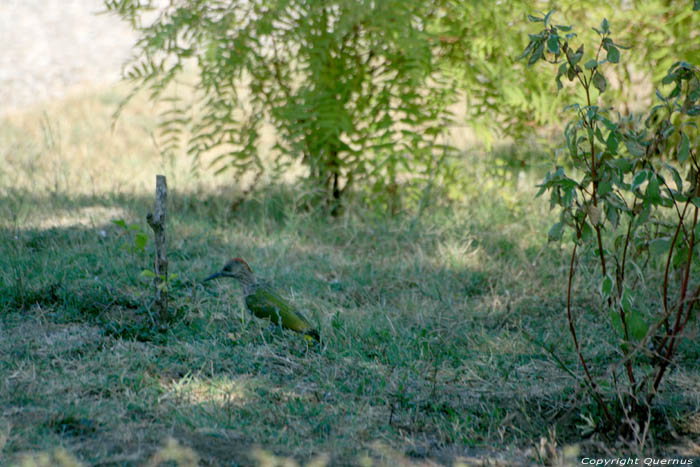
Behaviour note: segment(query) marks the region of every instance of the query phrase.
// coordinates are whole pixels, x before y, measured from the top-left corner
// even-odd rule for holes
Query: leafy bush
[[[508,135],[520,139],[534,134],[533,128],[558,129],[557,109],[575,91],[567,86],[555,97],[541,75],[514,61],[527,42],[518,21],[533,7],[533,2],[462,2],[453,0],[389,2],[338,0],[286,0],[260,1],[182,0],[161,8],[152,0],[104,0],[108,10],[131,22],[140,35],[136,56],[125,76],[169,106],[161,116],[160,143],[165,154],[186,148],[198,163],[204,153],[214,153],[213,167],[218,171],[232,170],[236,177],[252,172],[254,184],[265,170],[274,178],[295,162],[302,163],[317,199],[336,207],[343,194],[358,188],[374,206],[397,212],[406,193],[415,199],[434,193],[433,186],[455,193],[458,176],[449,146],[438,144],[440,134],[453,119],[448,107],[453,102],[465,99],[463,122],[475,129],[480,144],[491,145],[496,135]],[[616,102],[629,110],[649,97],[646,84],[658,83],[675,56],[692,63],[698,52],[694,38],[696,21],[686,3],[661,0],[621,0],[606,3],[563,0],[557,3],[571,21],[584,20],[592,8],[610,15],[627,33],[625,40],[639,52],[608,77],[614,83],[635,78],[634,87],[609,86],[607,103]],[[165,91],[192,61],[198,72],[194,105]],[[259,155],[262,122],[271,122],[278,133],[271,165]],[[144,25],[141,15],[152,7],[157,13],[155,21]]]
[[[319,197],[336,208],[344,192],[356,185],[389,204],[398,196],[399,187],[418,193],[425,183],[450,173],[444,159],[451,149],[436,142],[451,118],[446,109],[453,96],[450,83],[435,72],[434,51],[441,41],[425,27],[433,12],[431,6],[419,0],[385,2],[346,0],[254,0],[250,1],[184,0],[158,11],[157,19],[147,26],[141,25],[141,15],[152,3],[133,0],[107,0],[107,9],[130,21],[140,34],[138,58],[126,72],[127,78],[151,90],[153,98],[168,102],[171,106],[162,116],[163,150],[172,152],[181,146],[184,132],[192,132],[186,151],[197,159],[205,152],[219,152],[213,163],[219,172],[234,168],[237,176],[251,171],[260,176],[265,166],[258,151],[261,123],[269,120],[277,131],[273,174],[283,173],[292,161],[301,161]],[[202,115],[193,112],[190,105],[164,92],[191,59],[197,66],[196,98]]]
[[[585,102],[566,106],[576,117],[565,126],[566,162],[574,169],[569,171],[560,166],[546,176],[539,193],[550,192],[552,207],[561,207],[561,219],[549,232],[551,240],[560,240],[565,232],[570,232],[573,245],[568,276],[567,313],[571,335],[589,390],[600,408],[605,425],[618,428],[620,415],[625,421],[621,428],[626,435],[643,439],[650,421],[652,404],[695,312],[700,293],[699,266],[696,253],[700,236],[700,195],[697,126],[697,117],[700,113],[700,69],[691,63],[680,61],[673,64],[663,79],[670,92],[656,91],[657,102],[644,116],[635,114],[624,116],[597,103],[609,86],[604,71],[620,62],[622,46],[613,41],[607,18],[595,30],[601,42],[587,54],[583,44],[576,49],[570,44],[576,37],[569,26],[553,25],[550,13],[543,17],[530,16],[530,20],[544,26],[539,33],[530,35],[530,41],[523,54],[530,66],[541,60],[557,65],[555,81],[560,90],[565,79],[584,90]],[[588,255],[596,259],[600,266],[598,277],[601,306],[607,313],[621,357],[603,372],[592,363],[581,343],[581,330],[577,328],[576,310],[572,302],[577,264]],[[645,296],[641,286],[659,284],[658,293]]]
[[[466,99],[466,120],[476,131],[480,141],[493,141],[497,135],[508,135],[518,140],[533,134],[535,129],[547,137],[551,130],[559,131],[559,110],[576,90],[567,86],[557,95],[552,95],[550,84],[540,72],[515,61],[529,41],[521,20],[537,6],[549,7],[552,3],[516,0],[507,2],[474,2],[454,1],[440,2],[443,12],[434,28],[451,39],[442,55],[442,64],[456,80]],[[672,63],[679,60],[695,63],[700,55],[695,34],[698,22],[697,15],[690,7],[692,1],[642,0],[617,0],[608,2],[571,0],[558,0],[555,5],[570,24],[578,24],[587,20],[593,12],[600,17],[606,17],[616,24],[625,45],[633,47],[636,53],[608,73],[611,85],[602,98],[606,104],[615,104],[632,111],[639,111],[638,104],[648,103],[654,93],[649,84],[658,86]],[[579,31],[584,42],[595,40],[595,32]],[[618,86],[617,82],[629,82],[631,86]]]

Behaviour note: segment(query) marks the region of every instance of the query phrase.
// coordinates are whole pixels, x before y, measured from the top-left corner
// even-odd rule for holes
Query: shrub
[[[650,420],[652,404],[671,365],[687,326],[692,320],[700,294],[696,248],[700,237],[698,218],[700,204],[697,117],[700,113],[700,71],[696,65],[681,61],[674,63],[662,80],[667,92],[656,91],[657,103],[644,115],[622,115],[611,108],[596,105],[609,84],[603,71],[620,62],[622,47],[612,39],[609,22],[605,19],[596,30],[601,42],[587,54],[583,44],[576,48],[571,43],[576,37],[569,26],[553,25],[550,11],[545,17],[530,16],[530,20],[544,26],[540,32],[532,35],[523,55],[531,66],[541,60],[557,66],[555,79],[558,89],[566,79],[582,89],[586,102],[566,106],[576,116],[566,124],[564,158],[570,169],[560,166],[547,174],[538,194],[549,192],[552,207],[561,207],[561,220],[550,229],[549,237],[557,241],[568,231],[573,245],[568,276],[566,309],[570,332],[588,388],[600,409],[602,420],[607,427],[619,426],[618,417],[626,421],[620,426],[625,434],[643,439]],[[572,303],[574,279],[580,260],[594,257],[600,266],[597,273],[601,306],[610,321],[621,357],[602,372],[586,355],[590,350],[582,347],[581,330],[577,328],[576,309]],[[645,296],[642,285],[658,284],[658,289]],[[585,312],[595,314],[599,311],[590,309]]]
[[[433,14],[431,5],[419,0],[388,2],[345,0],[252,0],[248,1],[186,0],[158,10],[157,20],[144,27],[140,16],[152,3],[133,0],[106,0],[107,9],[130,21],[140,34],[137,57],[125,74],[129,79],[151,90],[153,99],[168,102],[169,108],[161,117],[162,150],[172,153],[183,145],[183,134],[191,132],[186,151],[198,160],[204,152],[217,152],[213,164],[219,173],[233,168],[237,177],[251,171],[260,175],[266,167],[258,152],[262,122],[272,122],[277,132],[272,175],[280,175],[292,161],[301,161],[320,199],[336,208],[343,194],[356,185],[381,201],[398,197],[398,186],[419,193],[425,183],[450,173],[443,159],[451,148],[437,143],[451,116],[445,107],[452,101],[451,83],[436,72],[434,51],[440,44],[440,37],[428,31],[428,19]],[[197,67],[196,100],[202,115],[192,111],[192,106],[163,91],[181,74],[187,61],[193,61]]]

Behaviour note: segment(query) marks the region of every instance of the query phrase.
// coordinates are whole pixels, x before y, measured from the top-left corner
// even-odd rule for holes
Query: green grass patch
[[[94,128],[51,145],[26,115],[6,117],[0,152],[13,163],[0,169],[0,403],[0,446],[3,463],[57,465],[140,465],[146,462],[199,460],[201,465],[281,465],[285,459],[331,465],[446,464],[498,461],[511,465],[562,461],[577,452],[592,456],[629,447],[601,445],[587,434],[586,418],[595,407],[586,405],[582,383],[567,375],[543,347],[552,348],[569,367],[577,366],[563,310],[567,255],[558,245],[546,245],[546,234],[554,218],[545,202],[534,199],[534,177],[506,182],[474,173],[479,183],[459,201],[389,218],[353,205],[337,220],[303,208],[301,191],[294,184],[263,189],[241,204],[226,179],[196,179],[182,166],[164,161],[141,143],[123,146],[124,160],[115,159],[114,149],[149,132],[138,106],[125,116],[123,133],[109,133],[111,93],[67,102],[64,110],[56,110],[57,128]],[[282,334],[244,312],[239,286],[229,281],[202,284],[201,280],[236,255],[245,258],[259,275],[271,281],[320,328],[324,345],[311,349],[297,334]],[[700,379],[697,344],[687,340],[659,399],[661,435],[648,455],[690,455],[700,433],[697,428]],[[130,237],[110,221],[120,218],[147,231],[145,215],[152,207],[155,169],[168,173],[170,192],[168,231],[170,272],[179,275],[170,285],[173,320],[159,325],[151,313],[152,285],[139,272],[151,267],[152,243],[143,254],[129,248]],[[604,341],[612,335],[594,299],[575,304],[592,312],[581,316],[584,339],[599,342],[597,360],[616,358]],[[582,273],[575,286],[581,290],[592,287]],[[472,156],[478,172],[488,155]]]

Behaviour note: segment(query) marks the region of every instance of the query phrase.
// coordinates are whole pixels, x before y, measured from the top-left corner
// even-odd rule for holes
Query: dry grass
[[[110,114],[123,94],[119,89],[87,93],[37,109],[6,116],[0,125],[0,347],[0,446],[3,463],[22,465],[153,465],[170,462],[183,465],[490,465],[573,464],[577,456],[632,453],[634,447],[582,438],[591,409],[580,385],[559,368],[523,331],[553,346],[568,365],[576,366],[562,313],[566,255],[544,241],[552,216],[544,202],[534,199],[533,178],[502,184],[477,163],[471,176],[477,184],[460,203],[430,208],[421,219],[407,213],[390,220],[358,208],[335,220],[295,207],[301,194],[293,185],[264,189],[232,211],[230,207],[240,190],[225,177],[190,173],[188,160],[162,160],[151,142],[152,110],[144,100],[130,106],[113,132]],[[260,275],[270,279],[320,326],[325,341],[321,349],[309,349],[296,335],[280,335],[243,312],[235,284],[222,282],[206,289],[198,281],[232,255],[246,257]],[[145,255],[129,250],[130,237],[110,221],[120,217],[145,229],[145,213],[150,210],[155,173],[166,173],[171,191],[169,234],[171,271],[179,275],[171,285],[174,319],[166,328],[153,328],[149,312],[150,284],[138,274],[150,264],[150,244]],[[697,345],[690,338],[658,401],[666,416],[653,443],[646,446],[648,455],[698,457],[700,389]],[[588,341],[608,336],[610,332],[594,312],[584,317]],[[611,350],[603,347],[595,358],[611,359]],[[583,274],[577,288],[591,287]]]

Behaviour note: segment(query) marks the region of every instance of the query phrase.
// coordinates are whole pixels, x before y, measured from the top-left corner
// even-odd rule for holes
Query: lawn
[[[162,159],[149,136],[156,125],[148,102],[136,99],[112,129],[112,113],[125,93],[118,89],[94,90],[1,118],[0,125],[0,432],[0,464],[9,465],[201,465],[580,465],[579,459],[627,456],[696,459],[700,456],[700,371],[696,322],[657,398],[660,415],[646,444],[640,446],[592,435],[588,420],[596,413],[582,383],[563,370],[558,363],[579,371],[564,311],[569,245],[547,244],[547,231],[557,217],[545,199],[535,197],[538,173],[488,170],[497,154],[465,149],[463,164],[469,167],[461,196],[453,201],[434,201],[423,211],[407,210],[392,217],[352,201],[341,217],[332,218],[304,204],[305,192],[298,182],[263,186],[240,202],[244,188],[229,176],[191,171],[189,161]],[[323,345],[310,347],[296,334],[279,332],[244,311],[240,288],[232,280],[202,284],[201,280],[236,255],[246,259],[258,275],[269,280],[320,329]],[[168,259],[176,278],[170,282],[172,322],[157,326],[151,312],[153,285],[140,272],[151,267],[153,242],[142,252],[133,245],[136,232],[150,233],[144,217],[152,208],[156,173],[169,177]],[[584,344],[597,343],[594,363],[614,360],[613,335],[595,293],[579,293],[575,303]],[[584,266],[575,286],[578,291],[596,290]],[[119,219],[140,230],[125,230],[111,221]]]

